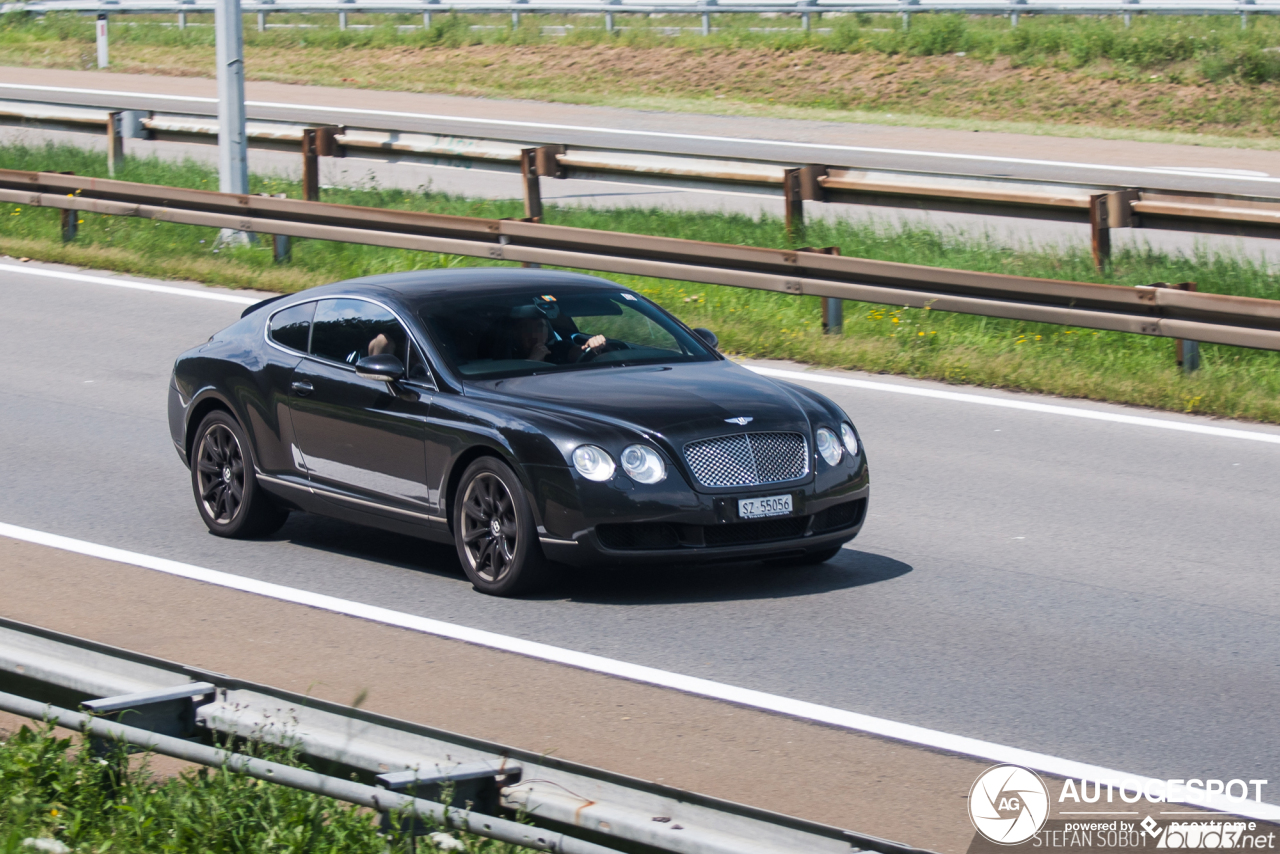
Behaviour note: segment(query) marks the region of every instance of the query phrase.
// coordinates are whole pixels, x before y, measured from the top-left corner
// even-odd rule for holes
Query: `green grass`
[[[708,37],[688,32],[675,36],[661,34],[662,27],[698,27],[697,15],[648,18],[618,14],[619,25],[627,30],[610,35],[597,17],[529,14],[520,28],[512,28],[506,15],[437,15],[430,30],[399,31],[396,26],[421,24],[418,15],[374,15],[359,22],[375,24],[371,29],[338,30],[335,15],[293,15],[280,13],[272,16],[272,23],[308,23],[316,28],[257,30],[246,16],[246,44],[251,47],[351,49],[397,47],[459,47],[480,44],[614,44],[641,48],[675,44],[697,50],[756,48],[783,51],[816,49],[833,53],[877,53],[885,55],[936,56],[962,52],[977,59],[1008,57],[1021,66],[1053,62],[1077,69],[1103,60],[1140,71],[1185,65],[1204,79],[1258,82],[1280,79],[1280,55],[1266,49],[1280,45],[1280,20],[1259,14],[1243,29],[1234,16],[1137,16],[1129,28],[1117,16],[1024,16],[1016,29],[1004,18],[941,14],[916,14],[905,32],[897,16],[860,14],[824,18],[817,28],[828,32],[804,32],[795,17],[767,19],[745,13],[715,17],[716,32]],[[0,22],[0,46],[56,39],[92,44],[96,38],[91,17],[56,13],[40,19],[13,13]],[[169,18],[151,19],[129,16],[130,26],[114,26],[112,44],[144,44],[170,47],[213,46],[213,27],[174,28]],[[567,25],[573,28],[564,38],[541,35],[541,26]],[[189,20],[196,24],[212,17],[192,15]],[[756,32],[763,28],[790,32]],[[472,24],[490,27],[473,31]]]
[[[153,773],[145,757],[101,759],[85,746],[57,737],[49,726],[24,727],[0,744],[0,854],[30,854],[37,849],[23,843],[28,839],[53,839],[75,852],[101,854],[407,854],[415,850],[412,841],[398,832],[381,836],[374,812],[316,795],[257,780],[238,773],[198,768],[164,780]],[[528,850],[456,832],[451,835],[474,854],[517,854]],[[416,851],[438,851],[428,838],[419,838]],[[276,762],[289,757],[271,755]]]
[[[1205,368],[1187,377],[1175,367],[1172,340],[946,313],[847,302],[844,336],[821,335],[819,299],[625,276],[610,277],[653,298],[690,324],[714,328],[727,352],[743,356],[796,360],[822,366],[856,369],[1280,423],[1280,354],[1215,345],[1203,346]],[[0,211],[0,251],[13,255],[148,275],[286,292],[353,276],[395,271],[485,264],[478,259],[315,241],[297,241],[290,265],[276,266],[266,245],[216,251],[216,230],[143,220],[86,215],[77,242],[64,246],[58,239],[58,211],[13,205]],[[1280,278],[1261,264],[1244,258],[1201,251],[1193,257],[1173,257],[1153,251],[1117,251],[1111,271],[1097,274],[1086,246],[1064,250],[1012,250],[987,241],[864,220],[813,223],[804,238],[808,245],[837,245],[844,255],[982,271],[1125,285],[1195,281],[1202,291],[1273,299],[1280,297]],[[784,247],[790,245],[779,219],[633,209],[607,211],[548,207],[546,218],[556,224],[749,245]],[[519,201],[477,201],[434,193],[367,188],[326,191],[325,201],[486,217],[520,216]],[[105,174],[105,157],[76,148],[0,148],[0,167]],[[217,186],[213,173],[200,165],[129,160],[120,178],[142,182],[204,188]],[[299,193],[295,183],[254,176],[252,191]]]

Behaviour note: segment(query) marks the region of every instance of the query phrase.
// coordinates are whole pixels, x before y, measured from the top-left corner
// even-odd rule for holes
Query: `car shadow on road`
[[[682,565],[603,566],[591,568],[560,567],[548,588],[522,598],[533,600],[577,602],[595,604],[663,605],[668,604],[800,597],[865,586],[897,578],[913,571],[910,565],[879,554],[846,548],[828,562],[815,566],[754,563],[717,564],[708,566]],[[311,515],[295,514],[275,538],[304,547],[462,582],[466,582],[453,546]]]
[[[604,567],[597,569],[569,568],[547,592],[530,598],[560,599],[594,604],[651,605],[789,598],[821,594],[879,583],[903,576],[913,570],[909,564],[878,554],[846,548],[826,563],[815,566],[753,563],[700,566],[666,566]]]

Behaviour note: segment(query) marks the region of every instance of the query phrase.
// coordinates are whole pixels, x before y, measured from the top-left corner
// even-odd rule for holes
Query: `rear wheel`
[[[258,485],[246,438],[239,424],[227,412],[219,410],[211,413],[202,421],[195,436],[191,464],[192,486],[198,510],[208,529],[215,535],[230,538],[249,538],[269,534],[279,529],[287,518],[289,512],[276,506]]]
[[[512,596],[531,591],[546,579],[548,567],[538,542],[533,516],[520,481],[507,465],[493,457],[482,457],[467,467],[460,481],[453,509],[453,530],[460,563],[476,590],[496,596]]]

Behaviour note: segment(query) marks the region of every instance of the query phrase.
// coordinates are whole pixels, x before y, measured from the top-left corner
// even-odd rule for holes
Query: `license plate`
[[[793,507],[792,496],[790,494],[747,499],[739,499],[738,504],[739,517],[745,519],[751,519],[791,514]]]

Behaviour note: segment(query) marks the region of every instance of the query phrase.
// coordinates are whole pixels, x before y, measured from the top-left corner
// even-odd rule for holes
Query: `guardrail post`
[[[558,179],[566,179],[566,171],[557,160],[559,155],[565,154],[566,150],[564,145],[547,145],[536,148],[536,165],[538,175]]]
[[[107,68],[109,63],[108,40],[108,15],[105,13],[98,13],[96,21],[97,68]]]
[[[824,334],[841,335],[843,327],[843,300],[839,298],[823,297],[821,304],[822,329]],[[836,256],[841,256],[841,250],[837,245],[819,248],[804,247],[796,251]]]
[[[429,11],[425,11],[422,16],[424,29],[430,30],[432,25],[432,13]]]
[[[109,113],[106,125],[108,164],[108,173],[110,177],[115,177],[118,169],[124,164],[124,152],[121,116],[121,112],[117,111]]]
[[[785,228],[789,237],[793,239],[801,239],[804,227],[804,218],[803,201],[800,178],[801,168],[784,169],[783,187],[785,214]]]
[[[614,19],[613,12],[609,11],[606,11],[604,16],[606,32],[612,34],[614,31]]]
[[[257,14],[257,32],[265,32],[266,30],[267,13],[260,11]]]
[[[1199,342],[1180,339],[1175,339],[1175,351],[1177,364],[1186,373],[1192,373],[1199,370],[1201,366],[1201,358]],[[1197,284],[1193,282],[1183,282],[1172,286],[1176,289],[1193,292],[1197,291]]]
[[[318,146],[317,142],[318,128],[307,128],[303,130],[302,143],[302,156],[303,160],[302,179],[302,191],[304,200],[311,201],[319,201]]]
[[[540,194],[539,172],[537,159],[538,149],[534,148],[521,149],[520,163],[523,185],[525,217],[535,222],[540,222],[543,210]]]
[[[704,37],[709,36],[711,30],[710,21],[710,12],[703,11],[701,18],[701,32]]]
[[[1095,194],[1090,197],[1090,220],[1092,253],[1097,270],[1103,271],[1109,262],[1111,253],[1110,227],[1108,221],[1109,207],[1107,203],[1108,194]]]
[[[60,211],[61,238],[64,243],[68,243],[74,241],[78,232],[79,216],[80,211],[64,209]]]
[[[177,26],[179,30],[185,30],[187,25],[187,20],[185,12],[179,12],[177,18]]]

